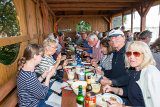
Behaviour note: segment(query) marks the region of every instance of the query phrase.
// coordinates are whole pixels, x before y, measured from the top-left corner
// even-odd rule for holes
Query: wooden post
[[[147,2],[141,2],[140,6],[137,8],[136,8],[141,18],[141,20],[140,31],[144,31],[146,27],[146,16],[152,5],[154,1],[152,0],[151,0]]]
[[[108,29],[109,31],[112,27],[112,17],[107,17],[103,16],[103,18],[107,21],[108,25]]]
[[[122,13],[122,26],[124,26],[124,13]]]
[[[131,31],[133,34],[133,8],[131,11]]]
[[[160,36],[160,20],[159,22],[159,38]]]

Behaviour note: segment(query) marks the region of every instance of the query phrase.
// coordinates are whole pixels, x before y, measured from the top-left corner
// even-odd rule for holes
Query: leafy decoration
[[[0,38],[15,36],[16,36],[20,35],[20,30],[19,23],[17,19],[17,16],[15,8],[13,3],[12,0],[0,0]],[[4,46],[0,47],[0,63],[6,64],[7,65],[12,63],[16,58],[18,54],[19,50],[19,44],[11,44],[13,45]]]
[[[76,27],[76,31],[79,32],[86,32],[91,31],[91,25],[88,23],[84,21],[80,21],[77,25]]]

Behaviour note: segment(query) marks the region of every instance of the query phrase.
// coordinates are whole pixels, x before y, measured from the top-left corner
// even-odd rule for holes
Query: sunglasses
[[[134,55],[136,57],[140,57],[141,53],[139,52],[133,51],[135,52],[128,51],[127,53],[126,51],[126,56],[129,57],[132,55]]]

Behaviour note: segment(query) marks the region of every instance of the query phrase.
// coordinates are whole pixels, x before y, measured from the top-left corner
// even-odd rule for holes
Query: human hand
[[[102,70],[101,71],[102,67],[98,66],[96,69],[96,73],[102,75],[104,74]]]
[[[98,61],[96,59],[92,59],[91,62],[92,66],[97,67],[98,67],[98,63],[97,65]]]
[[[103,85],[112,85],[112,81],[109,79],[105,77],[103,77],[103,79],[99,82]]]
[[[59,62],[60,62],[62,57],[61,53],[59,54],[58,55],[56,61]]]
[[[90,56],[90,54],[85,51],[83,53],[84,56]]]
[[[66,55],[63,55],[61,58],[61,60],[66,60]]]
[[[65,60],[63,64],[63,68],[68,65],[68,60]]]
[[[55,74],[56,68],[53,66],[50,72],[48,72],[48,73],[46,77],[46,78],[50,78]]]
[[[107,101],[108,103],[108,107],[126,107],[122,104],[118,103],[119,102],[112,100]]]
[[[103,88],[103,93],[110,92],[114,91],[113,90],[111,86],[107,85],[106,84]]]

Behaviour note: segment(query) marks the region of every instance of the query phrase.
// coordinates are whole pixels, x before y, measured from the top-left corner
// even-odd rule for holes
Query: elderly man
[[[152,32],[148,30],[144,30],[146,31],[141,32],[139,36],[139,40],[144,42],[149,45],[152,37]],[[159,52],[155,52],[152,48],[151,52],[152,50],[152,54],[156,62],[156,66],[158,69],[159,71],[160,69],[160,53]]]
[[[152,32],[148,31],[150,30],[146,30],[142,32],[141,32],[139,36],[139,40],[144,42],[149,45],[150,42],[152,37]]]
[[[117,51],[113,52],[112,67],[113,68],[109,71],[105,71],[108,72],[105,74],[108,74],[104,76],[107,76],[102,78],[104,79],[100,80],[100,81],[102,85],[109,84],[107,85],[118,86],[124,86],[128,85],[129,77],[127,71],[126,73],[125,64],[125,38],[124,34],[121,30],[117,29],[117,30],[114,29],[109,32],[109,36],[112,47]]]
[[[100,45],[100,41],[97,36],[98,35],[93,34],[89,34],[88,37],[88,43],[92,48],[92,52],[91,57],[97,61],[98,63],[100,61],[103,56],[102,52],[101,51]]]
[[[88,36],[86,32],[82,32],[81,34],[82,38],[82,45],[81,43],[82,47],[79,46],[77,47],[85,51],[90,54],[92,54],[92,48],[93,47],[89,46],[87,39],[87,35]]]

